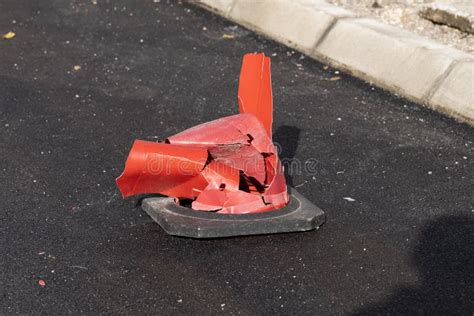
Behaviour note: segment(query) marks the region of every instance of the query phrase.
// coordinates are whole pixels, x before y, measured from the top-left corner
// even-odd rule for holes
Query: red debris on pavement
[[[158,193],[173,197],[181,205],[191,204],[192,209],[200,211],[214,211],[225,214],[238,214],[263,212],[277,209],[286,205],[289,199],[283,169],[272,141],[272,98],[270,64],[270,59],[262,54],[245,54],[241,70],[238,94],[239,114],[225,117],[193,127],[159,142],[153,142],[136,140],[130,151],[123,174],[117,178],[117,184],[124,198],[137,194]]]

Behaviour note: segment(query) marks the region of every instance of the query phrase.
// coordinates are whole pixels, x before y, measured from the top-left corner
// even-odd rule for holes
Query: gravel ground
[[[425,4],[392,4],[384,5],[379,8],[375,8],[371,5],[364,5],[352,3],[348,3],[347,0],[329,0],[328,2],[341,6],[362,16],[367,16],[381,21],[388,24],[402,28],[422,36],[427,37],[444,44],[464,51],[470,53],[474,53],[474,36],[463,32],[445,25],[438,25],[433,23],[418,16],[418,12]]]

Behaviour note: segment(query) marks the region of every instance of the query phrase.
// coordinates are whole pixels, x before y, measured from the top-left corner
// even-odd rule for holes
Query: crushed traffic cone
[[[283,168],[272,140],[272,115],[273,111],[270,66],[270,59],[262,54],[245,54],[243,61],[240,77],[238,96],[240,114],[222,118],[196,126],[159,142],[135,141],[127,159],[124,173],[116,180],[123,197],[140,194],[159,193],[170,197],[146,198],[142,201],[142,207],[168,234],[198,238],[210,238],[312,230],[320,226],[325,220],[324,213],[293,189],[287,188]]]

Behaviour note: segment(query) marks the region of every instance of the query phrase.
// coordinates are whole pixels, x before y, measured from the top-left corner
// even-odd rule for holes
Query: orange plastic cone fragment
[[[209,149],[214,160],[223,164],[234,168],[234,170],[241,171],[248,176],[256,179],[259,183],[264,184],[266,177],[266,169],[264,157],[262,155],[256,148],[250,145],[245,145],[241,146],[221,146]]]
[[[207,188],[218,189],[229,191],[239,191],[239,186],[240,174],[239,170],[215,160],[212,160],[208,165],[202,172],[202,174],[209,184]]]
[[[271,76],[270,69],[270,58],[267,57],[263,54],[245,54],[243,64],[241,70],[238,94],[239,107],[240,113],[249,113],[255,115],[265,128],[270,138],[272,134],[272,113],[273,109],[272,102]]]
[[[214,211],[224,214],[240,214],[265,212],[284,207],[289,201],[283,167],[278,158],[276,149],[271,140],[272,116],[273,111],[270,66],[270,59],[262,54],[246,54],[243,60],[239,83],[238,100],[240,113],[198,125],[168,138],[162,143],[136,140],[130,151],[123,174],[117,180],[117,184],[124,197],[147,193],[159,193],[173,197],[180,203],[191,200],[191,208],[198,211]]]
[[[207,182],[201,173],[205,166],[208,156],[208,152],[205,148],[184,146],[136,140],[129,154],[123,174],[117,180],[117,184],[124,197],[138,194],[151,193],[161,193],[166,195],[187,198],[195,198],[192,188],[203,189],[207,186]]]
[[[227,193],[221,190],[217,189],[210,188],[212,189],[207,189],[200,194],[194,202],[192,202],[192,208],[197,210],[206,211],[217,211],[222,209],[225,203],[228,199]]]
[[[255,195],[242,191],[235,191],[227,194],[228,199],[225,201],[223,209],[217,212],[224,214],[237,214],[256,213],[268,211],[275,208],[270,204],[266,205],[260,196]]]

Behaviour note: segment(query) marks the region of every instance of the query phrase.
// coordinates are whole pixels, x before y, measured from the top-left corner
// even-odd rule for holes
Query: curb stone
[[[309,55],[321,38],[323,38],[327,30],[335,23],[338,18],[353,17],[352,13],[344,9],[333,6],[328,6],[325,2],[318,0],[311,4],[295,1],[284,1],[262,0],[258,1],[235,1],[234,5],[229,13],[227,17],[254,30],[260,31],[268,36]],[[267,14],[269,8],[271,8],[271,14]],[[287,17],[296,17],[290,19]]]
[[[469,54],[372,19],[356,17],[352,12],[327,3],[322,0],[197,0],[193,3],[211,10],[235,22],[293,48],[314,58],[346,71],[358,77],[415,101],[470,125],[474,125],[474,55]]]
[[[473,81],[474,73],[474,60],[469,61],[462,61],[455,64],[451,71],[447,75],[443,82],[431,97],[430,102],[435,109],[439,109],[440,111],[448,113],[452,110],[454,112],[453,116],[462,111],[467,117],[474,118],[474,79]],[[471,106],[465,107],[466,104]],[[445,106],[449,104],[449,108]]]

